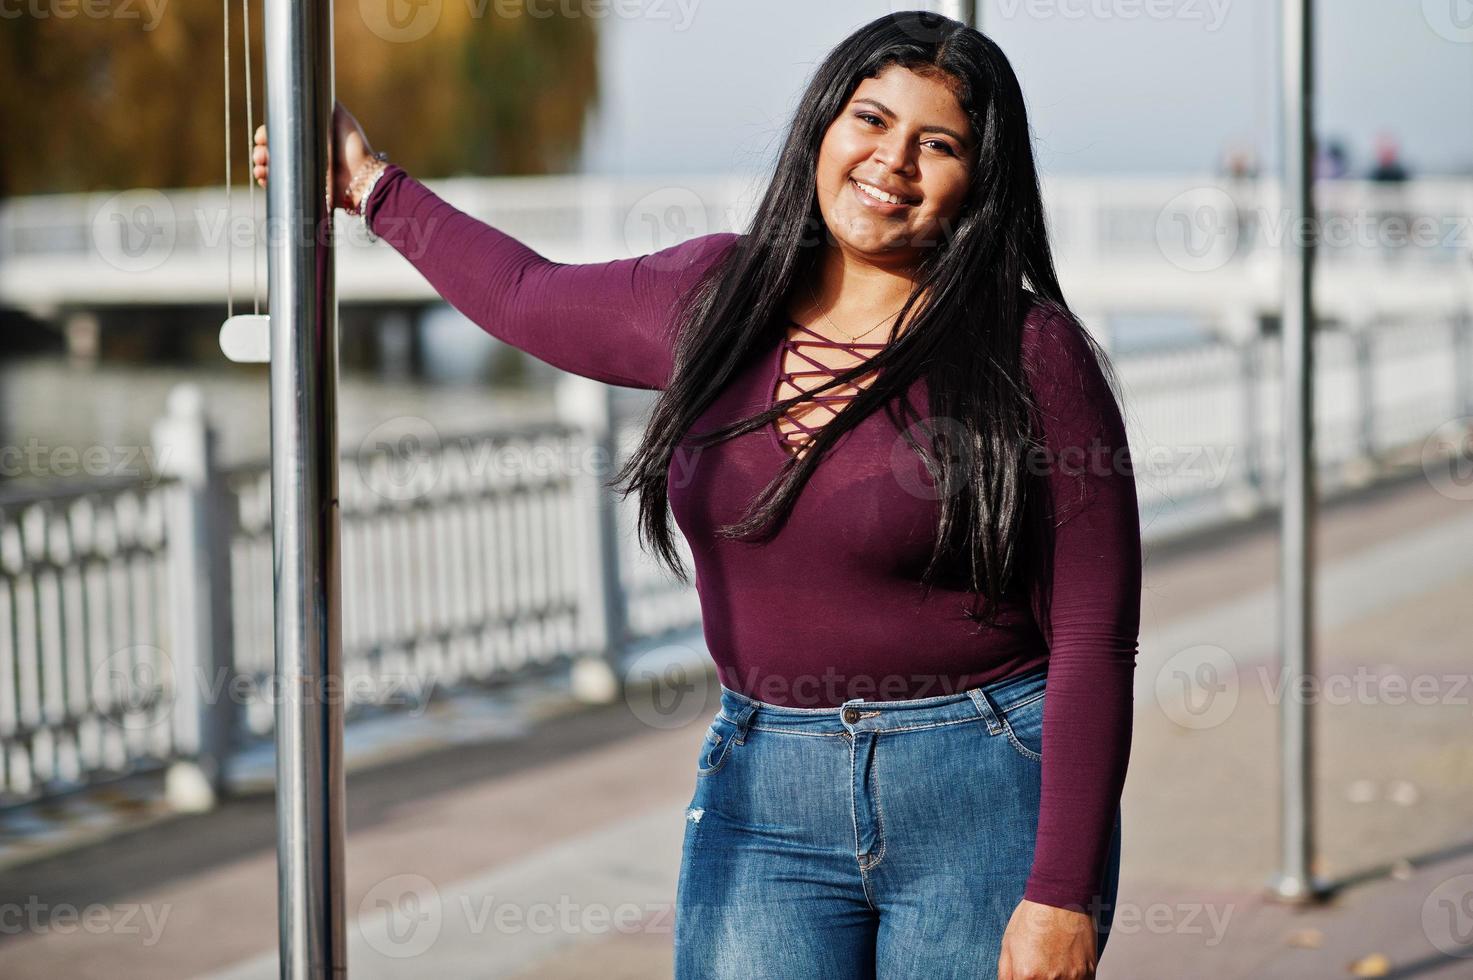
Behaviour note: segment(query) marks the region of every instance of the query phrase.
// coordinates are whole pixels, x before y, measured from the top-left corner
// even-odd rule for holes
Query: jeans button
[[[851,724],[855,723],[859,717],[859,710],[853,707],[844,709],[842,716],[844,722]]]

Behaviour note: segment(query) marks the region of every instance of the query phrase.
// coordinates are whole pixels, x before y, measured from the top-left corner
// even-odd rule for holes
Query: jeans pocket
[[[1041,763],[1043,746],[1043,723],[1045,699],[1045,692],[1041,690],[1034,694],[1028,695],[998,711],[1009,742],[1019,754],[1032,761]]]
[[[709,776],[720,770],[726,764],[737,729],[736,724],[719,712],[708,727],[702,745],[697,767],[697,776]]]

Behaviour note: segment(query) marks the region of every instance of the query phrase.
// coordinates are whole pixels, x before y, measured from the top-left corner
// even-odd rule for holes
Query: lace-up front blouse
[[[785,335],[782,350],[777,360],[776,401],[812,390],[853,365],[848,363],[833,366],[802,348],[817,348],[844,352],[857,362],[873,356],[862,352],[882,350],[887,344],[829,340],[808,327],[794,323],[800,336]],[[853,381],[820,393],[784,412],[780,425],[785,421],[788,425],[781,428],[780,443],[792,454],[801,455],[822,424],[835,416],[858,393]],[[789,369],[784,366],[790,355],[810,365],[807,369]],[[819,411],[825,415],[814,426],[802,420]],[[873,377],[871,372],[856,379],[862,383]]]

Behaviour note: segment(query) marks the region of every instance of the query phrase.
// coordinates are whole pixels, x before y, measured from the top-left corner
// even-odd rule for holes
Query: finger
[[[263,145],[267,142],[266,137],[266,128],[265,124],[261,124],[257,128],[254,135],[254,141],[259,144]]]

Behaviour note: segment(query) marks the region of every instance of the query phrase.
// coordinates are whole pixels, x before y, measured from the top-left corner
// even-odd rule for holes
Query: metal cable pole
[[[1280,868],[1269,883],[1274,898],[1299,903],[1317,898],[1325,891],[1310,873],[1314,851],[1313,764],[1311,714],[1308,699],[1296,695],[1302,678],[1311,674],[1313,657],[1313,533],[1316,509],[1313,427],[1314,324],[1313,267],[1316,240],[1313,192],[1313,0],[1282,0],[1282,204],[1292,233],[1282,247],[1283,303],[1281,318],[1284,474],[1281,515],[1279,621],[1285,693],[1280,705],[1281,796],[1280,825]]]
[[[977,29],[981,29],[979,5],[978,0],[941,0],[939,11],[943,15]]]
[[[340,601],[340,534],[337,427],[337,323],[330,208],[331,126],[334,105],[332,11],[329,0],[266,0],[264,37],[271,174],[267,189],[270,326],[270,412],[277,697],[276,728],[280,977],[298,979],[346,976],[344,885],[345,774],[343,766]]]

